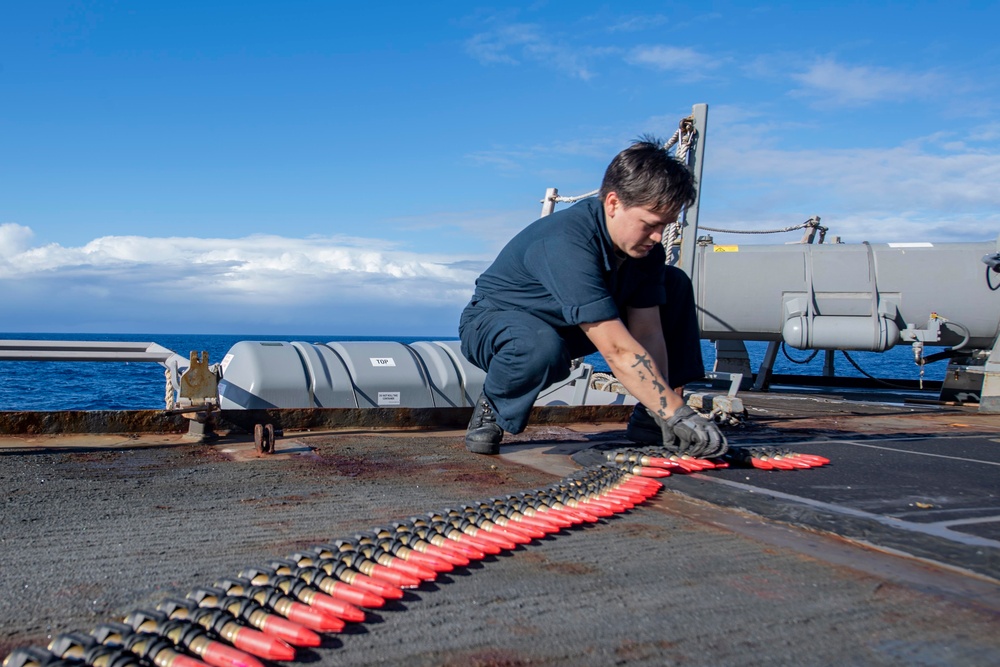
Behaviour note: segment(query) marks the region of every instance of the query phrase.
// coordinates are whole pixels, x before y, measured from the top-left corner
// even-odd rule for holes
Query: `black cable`
[[[840,350],[840,351],[853,367],[864,376],[874,381],[891,388],[903,390],[910,390],[911,388],[887,382],[870,374],[862,369],[845,350]]]
[[[789,355],[787,351],[785,342],[783,340],[781,348],[784,356],[791,362],[797,364],[806,364],[810,362],[815,358],[819,351],[818,349],[814,350],[806,359],[802,360],[798,360],[793,358]]]
[[[969,329],[960,323],[949,320],[944,320],[944,326],[953,325],[962,330],[963,340],[959,343],[949,348],[952,351],[956,351],[964,348],[971,338],[971,333]]]

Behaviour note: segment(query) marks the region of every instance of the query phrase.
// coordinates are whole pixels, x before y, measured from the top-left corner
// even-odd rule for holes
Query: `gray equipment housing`
[[[707,339],[782,341],[793,348],[886,351],[898,343],[926,342],[933,345],[991,349],[1000,329],[1000,299],[992,290],[982,256],[998,251],[995,242],[932,244],[820,244],[719,246],[703,242],[698,248],[694,280],[702,336]]]
[[[220,409],[256,409],[279,408],[471,407],[482,386],[484,373],[467,362],[460,354],[457,341],[418,342],[411,345],[387,341],[337,341],[325,343],[258,341],[240,341],[233,346],[220,365],[223,376],[219,383]]]

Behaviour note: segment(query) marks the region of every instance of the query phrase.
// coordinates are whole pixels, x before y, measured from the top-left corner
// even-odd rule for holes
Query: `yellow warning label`
[[[713,247],[713,252],[719,253],[720,252],[739,252],[739,245],[717,245]]]

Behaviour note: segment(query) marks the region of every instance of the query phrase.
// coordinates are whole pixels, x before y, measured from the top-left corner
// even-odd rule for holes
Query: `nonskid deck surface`
[[[982,415],[969,408],[857,402],[834,395],[794,396],[779,395],[750,395],[744,399],[752,416],[745,427],[728,431],[731,442],[743,445],[766,444],[823,456],[833,461],[830,466],[788,474],[779,471],[733,468],[673,479],[670,489],[717,505],[749,511],[767,518],[827,532],[889,551],[896,551],[1000,579],[1000,416]],[[609,442],[575,456],[584,465],[600,460],[602,451],[619,445]]]
[[[311,649],[300,649],[297,662],[323,664],[489,665],[720,664],[996,664],[1000,659],[1000,641],[995,632],[1000,606],[1000,587],[990,569],[998,562],[995,476],[1000,420],[967,410],[912,407],[871,408],[819,397],[812,412],[787,397],[748,397],[751,425],[729,431],[732,442],[779,442],[833,459],[826,468],[789,472],[734,469],[667,478],[665,490],[645,504],[585,528],[569,529],[438,577]],[[210,446],[189,443],[177,436],[8,441],[0,451],[0,480],[5,500],[0,526],[0,655],[25,644],[44,644],[57,632],[88,630],[98,624],[292,551],[443,507],[544,487],[579,466],[575,461],[627,443],[619,424],[535,427],[506,443],[501,458],[466,454],[460,432],[391,432],[364,430],[285,434],[275,455],[259,456],[246,438],[226,438]],[[885,554],[835,537],[858,525],[898,528],[897,522],[919,527],[904,545],[878,543],[893,531],[843,535],[900,552],[924,544],[920,559]]]

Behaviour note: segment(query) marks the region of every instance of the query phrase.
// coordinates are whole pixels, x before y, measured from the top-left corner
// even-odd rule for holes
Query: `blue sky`
[[[752,230],[786,227],[816,215],[846,242],[991,240],[1000,233],[1000,4],[981,2],[815,3],[539,2],[516,5],[439,2],[418,3],[110,1],[0,0],[0,295],[5,331],[455,336],[458,315],[478,275],[508,238],[536,217],[547,186],[571,196],[595,189],[610,157],[644,131],[668,136],[696,102],[710,105],[700,222],[711,227]],[[764,237],[715,234],[717,242],[787,243],[796,233]]]

